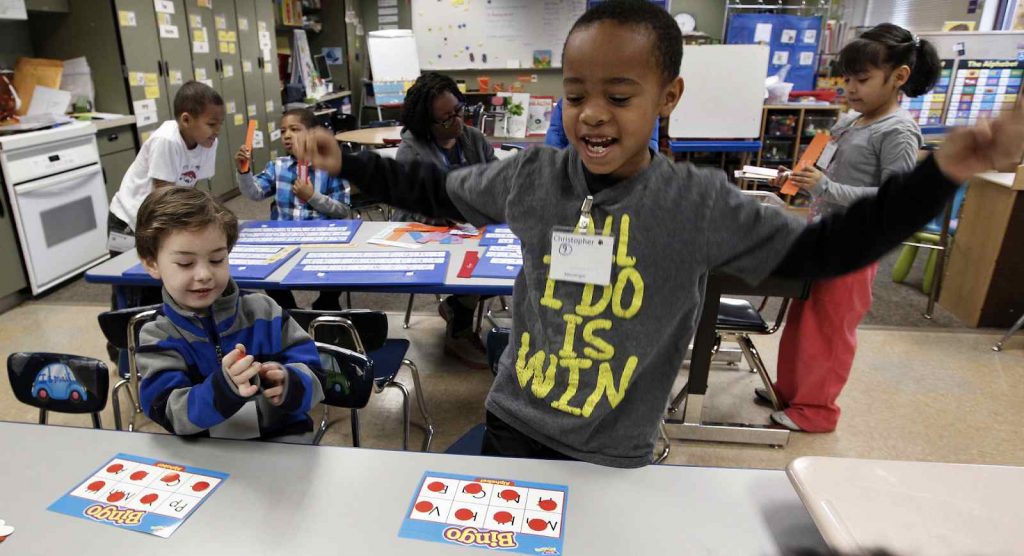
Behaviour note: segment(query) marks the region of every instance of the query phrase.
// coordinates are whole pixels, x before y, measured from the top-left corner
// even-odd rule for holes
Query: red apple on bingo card
[[[140,503],[146,505],[151,505],[158,500],[159,496],[155,493],[151,493],[144,496],[140,499]]]
[[[520,493],[514,490],[510,489],[505,489],[499,493],[499,497],[504,500],[508,502],[514,502],[518,503],[520,500]]]
[[[428,490],[435,492],[441,493],[446,492],[447,486],[443,482],[439,481],[433,481],[427,485]]]
[[[459,508],[454,514],[457,519],[464,521],[466,521],[474,519],[476,514],[472,510],[465,508]]]
[[[429,512],[434,509],[434,505],[429,501],[424,500],[416,503],[414,507],[418,512],[425,513]]]
[[[97,492],[105,486],[105,482],[101,480],[96,480],[87,485],[87,491],[93,492]]]
[[[117,474],[124,470],[124,466],[119,463],[109,465],[106,469],[106,473]]]
[[[542,531],[546,528],[547,524],[543,519],[536,518],[528,520],[528,525],[532,530],[537,531]]]
[[[139,470],[132,473],[129,478],[134,481],[139,481],[148,476],[148,472],[143,470]]]
[[[125,499],[126,495],[124,491],[115,490],[110,493],[107,497],[106,501],[113,503],[119,502]]]
[[[161,481],[166,484],[170,485],[177,484],[180,480],[180,474],[171,472],[173,473],[168,473],[161,477]]]
[[[512,522],[513,516],[510,512],[506,511],[499,511],[494,514],[494,519],[496,523],[504,525]]]
[[[483,487],[478,483],[470,483],[464,486],[463,491],[468,494],[473,495],[481,493],[483,491]]]
[[[542,499],[538,501],[538,505],[542,510],[549,511],[554,511],[557,507],[557,502],[552,499]]]
[[[199,481],[195,483],[191,487],[194,492],[202,492],[206,490],[210,487],[210,483],[203,481]]]

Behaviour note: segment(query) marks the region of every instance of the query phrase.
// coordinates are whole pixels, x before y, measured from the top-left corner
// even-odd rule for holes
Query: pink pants
[[[875,263],[849,274],[815,282],[807,301],[795,300],[789,311],[781,340],[777,366],[776,392],[782,402],[788,406],[784,413],[804,430],[810,432],[830,432],[835,429],[841,413],[836,401],[849,377],[857,346],[856,329],[872,304],[872,285],[879,265]]]

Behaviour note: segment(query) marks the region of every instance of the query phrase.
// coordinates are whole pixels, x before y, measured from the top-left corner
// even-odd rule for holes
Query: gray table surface
[[[294,255],[272,274],[263,280],[239,280],[243,287],[262,288],[280,288],[280,282],[298,263],[307,252],[319,251],[325,252],[378,251],[402,252],[409,251],[446,251],[450,253],[446,279],[444,285],[382,288],[369,286],[349,286],[345,284],[324,283],[325,287],[337,286],[353,290],[383,290],[397,292],[412,291],[434,293],[477,293],[483,295],[511,295],[514,279],[459,278],[458,274],[466,251],[477,250],[482,260],[486,247],[478,246],[478,240],[465,238],[462,244],[446,244],[428,243],[417,249],[383,246],[366,243],[377,233],[389,226],[403,224],[396,222],[385,222],[363,221],[351,243],[338,245],[301,246],[301,251]],[[137,252],[133,249],[108,260],[86,272],[87,282],[110,283],[121,278],[123,272],[139,263]],[[141,277],[135,285],[160,285],[157,281]],[[407,236],[399,240],[404,243],[414,243]]]
[[[6,447],[0,461],[0,518],[16,529],[0,547],[1,554],[149,555],[254,554],[483,554],[477,549],[398,538],[399,528],[423,472],[432,471],[568,485],[569,492],[565,521],[564,554],[779,554],[808,546],[824,554],[824,543],[783,471],[667,466],[622,470],[575,462],[508,459],[334,447],[303,446],[243,441],[180,438],[164,435],[0,422],[0,445]],[[231,476],[168,540],[47,511],[48,506],[118,452],[227,472]]]

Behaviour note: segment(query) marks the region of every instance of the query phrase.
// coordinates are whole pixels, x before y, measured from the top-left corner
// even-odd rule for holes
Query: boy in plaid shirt
[[[236,155],[236,163],[239,174],[239,189],[245,197],[257,201],[272,197],[270,218],[274,220],[301,220],[344,219],[350,216],[350,190],[347,182],[322,170],[310,167],[308,179],[298,179],[298,164],[293,152],[294,137],[316,126],[313,113],[307,109],[287,110],[281,118],[282,142],[289,155],[271,160],[262,172],[254,176],[251,170],[251,152],[245,145],[241,146]],[[313,304],[313,310],[340,310],[337,292],[321,291],[319,297]],[[285,309],[297,308],[294,297],[289,290],[268,290],[267,294]],[[243,173],[242,168],[246,162],[250,170]]]

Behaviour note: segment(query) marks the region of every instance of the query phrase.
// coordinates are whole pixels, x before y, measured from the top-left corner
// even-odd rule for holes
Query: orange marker
[[[249,120],[245,144],[250,154],[250,160],[243,161],[242,168],[242,173],[247,173],[249,170],[255,133],[257,124],[256,120]]]
[[[794,167],[792,171],[799,171],[815,164],[830,141],[830,134],[826,132],[821,132],[814,137]],[[780,192],[785,195],[793,195],[798,193],[799,189],[789,177],[782,185]]]

